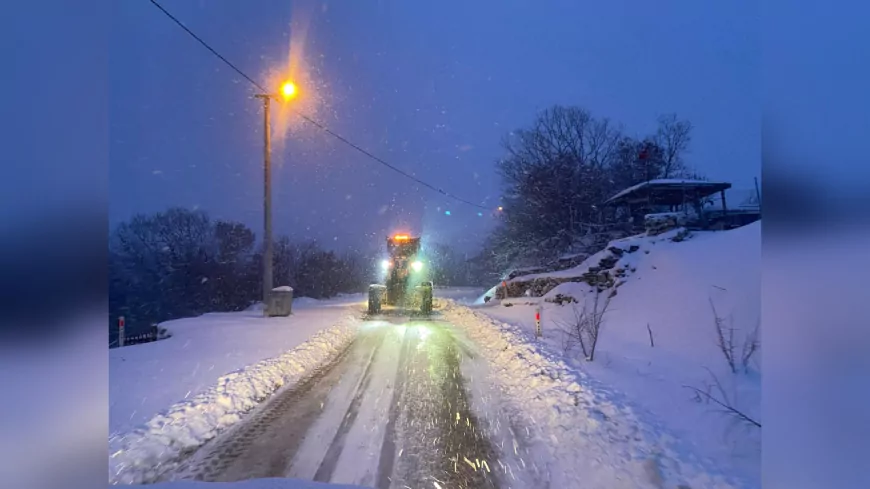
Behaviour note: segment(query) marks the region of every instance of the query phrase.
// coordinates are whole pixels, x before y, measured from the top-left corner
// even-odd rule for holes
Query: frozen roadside
[[[241,419],[243,415],[284,386],[293,385],[339,354],[352,341],[360,321],[357,307],[333,303],[309,308],[302,308],[289,318],[263,318],[254,311],[210,315],[167,323],[174,336],[170,339],[118,350],[138,349],[139,364],[129,359],[110,361],[110,372],[115,375],[133,372],[146,380],[137,386],[135,380],[118,396],[120,377],[114,379],[113,402],[129,402],[133,395],[147,399],[152,394],[166,400],[170,390],[177,395],[146,422],[130,429],[114,430],[109,440],[109,483],[138,483],[152,481],[181,458]],[[186,396],[178,390],[186,382],[194,382],[184,369],[190,367],[192,361],[200,365],[207,372],[194,381],[206,384],[211,379],[210,385]],[[144,376],[138,370],[151,365],[165,368],[156,378]],[[222,367],[209,369],[209,362]]]
[[[477,346],[477,350],[488,362],[490,380],[498,385],[517,417],[532,428],[533,444],[539,449],[548,450],[546,476],[551,487],[628,488],[661,488],[665,487],[714,488],[744,487],[743,483],[721,473],[715,468],[701,461],[662,428],[640,419],[629,405],[581,372],[568,366],[553,352],[518,327],[494,320],[483,314],[449,300],[441,299],[443,318],[452,323]]]
[[[581,277],[607,255],[617,258],[609,271],[616,284],[598,297],[602,332],[592,361],[587,361],[576,335],[577,315],[592,314],[596,299],[595,288],[583,282],[564,282],[540,297],[522,297],[476,305],[474,309],[498,321],[508,322],[530,337],[535,335],[535,312],[540,307],[543,338],[535,340],[569,365],[629,400],[635,415],[655,420],[698,455],[709,460],[720,470],[761,485],[761,429],[694,391],[698,389],[728,403],[757,422],[763,422],[761,408],[761,360],[763,345],[759,342],[753,350],[744,349],[753,336],[760,339],[761,222],[728,231],[695,232],[678,242],[668,239],[668,233],[656,236],[637,236],[612,242],[608,248],[622,248],[623,253],[602,252],[586,260],[571,273]],[[735,359],[733,371],[723,354],[716,331],[717,316],[721,321],[726,342],[733,338]],[[743,356],[754,351],[744,363]]]
[[[317,332],[329,327],[351,314],[357,314],[356,303],[362,303],[362,295],[321,301],[304,298],[294,299],[294,314],[286,318],[264,318],[257,308],[240,312],[214,313],[162,323],[172,334],[171,338],[155,342],[109,350],[109,435],[127,432],[141,425],[171,405],[196,395],[213,385],[218,377],[283,353],[299,345]]]

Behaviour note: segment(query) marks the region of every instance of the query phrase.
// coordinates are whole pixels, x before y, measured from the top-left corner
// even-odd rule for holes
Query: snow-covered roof
[[[723,190],[730,188],[732,184],[725,182],[714,182],[701,180],[681,179],[652,179],[654,180],[645,181],[623,190],[619,192],[604,202],[604,204],[613,204],[633,194],[657,192],[664,192],[676,190],[683,191],[691,191],[693,196],[704,197]]]

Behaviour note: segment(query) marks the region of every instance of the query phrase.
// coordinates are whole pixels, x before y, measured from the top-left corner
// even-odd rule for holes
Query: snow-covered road
[[[176,470],[164,477],[169,480],[235,481],[256,478],[280,477],[373,487],[499,487],[498,472],[503,474],[487,432],[472,412],[462,364],[474,361],[474,352],[455,336],[451,326],[437,322],[399,322],[371,321],[362,326],[356,338],[347,349],[304,381],[281,391],[235,426],[203,446]]]
[[[756,486],[707,459],[620,393],[565,362],[561,353],[519,326],[491,318],[484,308],[469,308],[470,294],[459,290],[451,299],[438,298],[432,320],[424,321],[393,316],[390,320],[362,321],[364,303],[321,305],[343,318],[280,355],[222,376],[214,385],[156,415],[143,426],[110,439],[110,484],[210,482],[257,480],[298,480],[377,488],[520,487],[526,488],[579,487],[594,489],[735,488]],[[251,316],[244,325],[275,322]],[[280,339],[288,324],[271,335]],[[219,357],[208,350],[204,362]]]

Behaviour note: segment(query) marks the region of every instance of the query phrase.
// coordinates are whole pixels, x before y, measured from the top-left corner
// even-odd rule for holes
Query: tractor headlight
[[[411,265],[414,271],[417,272],[421,271],[422,270],[424,265],[423,264],[421,261],[414,261]]]
[[[389,260],[383,260],[381,263],[381,265],[382,269],[386,271],[387,270],[390,268],[391,264]]]

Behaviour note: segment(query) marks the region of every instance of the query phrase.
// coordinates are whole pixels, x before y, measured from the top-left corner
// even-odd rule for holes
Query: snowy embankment
[[[684,446],[725,473],[734,475],[750,486],[760,486],[761,429],[707,398],[707,392],[761,424],[761,344],[744,367],[741,357],[748,339],[760,328],[760,262],[761,222],[730,231],[696,232],[683,241],[673,242],[664,235],[656,237],[639,236],[610,243],[624,250],[611,271],[621,270],[615,287],[605,290],[598,298],[602,321],[599,341],[593,361],[586,361],[575,341],[572,346],[566,333],[576,321],[576,314],[591,313],[594,306],[595,290],[584,282],[565,282],[540,298],[520,298],[498,301],[473,308],[498,321],[486,328],[524,337],[534,352],[547,351],[574,372],[614,390],[631,405],[635,415],[673,434]],[[726,343],[733,332],[736,372],[732,370],[719,347],[715,317],[719,316]],[[575,270],[555,273],[580,275],[597,265],[606,251],[591,257]],[[541,307],[543,339],[534,340],[536,307]],[[576,302],[551,303],[558,295],[575,298]],[[616,291],[603,313],[604,305],[612,291]]]
[[[483,289],[482,287],[464,286],[436,286],[433,292],[434,297],[441,298],[451,299],[461,304],[471,304],[480,296]]]
[[[163,323],[173,333],[173,337],[162,341],[112,350],[110,354],[110,420],[112,432],[109,441],[110,483],[138,483],[152,481],[183,455],[196,448],[239,420],[242,416],[282,387],[295,384],[318,367],[332,359],[353,340],[359,321],[355,298],[301,307],[290,318],[265,318],[255,311],[205,315],[200,317]],[[135,418],[137,400],[151,412],[147,422],[131,430],[128,419]]]
[[[744,487],[741,483],[719,472],[712,466],[696,458],[692,452],[672,437],[661,427],[639,418],[619,394],[614,393],[582,372],[567,365],[558,353],[535,341],[533,336],[519,327],[495,320],[482,313],[442,299],[442,311],[445,319],[459,328],[477,347],[478,352],[487,360],[492,381],[499,385],[517,413],[534,426],[538,440],[549,451],[551,486],[556,487],[622,488],[658,488],[662,487],[717,488]]]
[[[359,314],[352,308],[363,302],[362,294],[335,300],[319,301],[302,297],[293,301],[293,314],[289,317],[263,318],[259,308],[240,312],[207,314],[197,317],[170,321],[160,324],[171,332],[173,336],[165,340],[109,350],[109,434],[116,434],[126,432],[144,423],[173,404],[195,395],[210,387],[222,375],[279,355],[299,345],[318,331],[331,326],[349,314]]]

